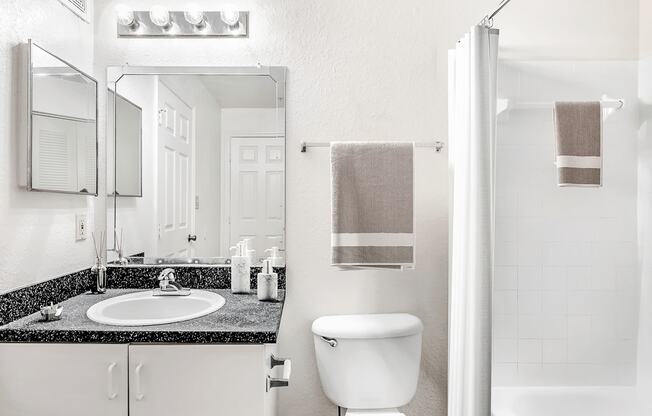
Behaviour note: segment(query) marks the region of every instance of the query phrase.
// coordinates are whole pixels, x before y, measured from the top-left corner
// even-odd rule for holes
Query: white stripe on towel
[[[558,168],[601,168],[601,156],[570,156],[558,155],[557,158],[557,164],[556,162]]]
[[[397,247],[410,246],[414,246],[414,233],[332,233],[332,246],[335,247],[348,246],[352,247],[369,246]]]

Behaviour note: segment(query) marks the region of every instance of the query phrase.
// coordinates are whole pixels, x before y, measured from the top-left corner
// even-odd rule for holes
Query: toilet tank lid
[[[423,329],[423,325],[420,319],[415,316],[405,313],[394,313],[392,314],[339,315],[320,317],[313,322],[312,331],[315,335],[322,336],[329,338],[352,339],[390,338],[407,336],[421,333]]]

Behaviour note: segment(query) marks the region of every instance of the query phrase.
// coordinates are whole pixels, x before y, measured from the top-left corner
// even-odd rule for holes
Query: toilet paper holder
[[[272,388],[283,387],[288,387],[291,375],[291,359],[287,358],[277,358],[272,354],[270,358],[270,370],[278,366],[283,366],[283,371],[282,378],[274,378],[267,374],[266,387],[266,391],[269,392]]]

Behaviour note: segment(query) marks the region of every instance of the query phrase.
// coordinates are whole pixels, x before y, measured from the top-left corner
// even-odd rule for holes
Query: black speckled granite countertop
[[[279,291],[279,302],[259,302],[255,293],[247,295],[233,295],[229,289],[208,290],[222,295],[226,301],[225,305],[217,311],[203,317],[171,324],[135,327],[112,326],[95,323],[86,316],[86,311],[91,305],[108,298],[138,291],[133,289],[109,289],[105,295],[80,294],[60,303],[64,308],[62,320],[47,322],[40,321],[40,313],[34,313],[0,327],[0,342],[80,343],[131,343],[136,342],[159,343],[227,343],[250,344],[275,343],[283,309],[284,290]]]

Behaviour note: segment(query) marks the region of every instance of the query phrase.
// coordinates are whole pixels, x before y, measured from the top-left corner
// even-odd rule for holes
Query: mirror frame
[[[26,190],[32,192],[43,192],[76,195],[95,196],[99,195],[99,165],[98,161],[99,157],[99,128],[98,117],[99,113],[98,104],[98,81],[93,77],[53,53],[42,47],[31,39],[28,39],[26,47],[26,102],[27,106],[26,123],[27,146],[26,165]],[[88,192],[70,191],[52,190],[36,188],[33,187],[32,167],[33,157],[32,153],[33,149],[33,96],[34,90],[33,85],[32,50],[33,46],[37,48],[63,63],[83,76],[94,83],[95,89],[95,189],[94,193]]]
[[[107,88],[118,92],[118,83],[124,76],[133,75],[151,75],[168,76],[172,75],[235,76],[268,76],[277,83],[277,97],[282,108],[287,109],[286,90],[287,67],[283,66],[195,66],[136,66],[124,65],[122,66],[107,66]],[[113,230],[106,229],[107,239],[109,231],[113,235],[111,248],[107,245],[104,255],[108,260],[108,252],[116,252],[116,237],[117,199],[114,195],[112,199],[113,219]],[[284,124],[286,145],[284,150],[285,164],[287,170],[287,110],[284,113]],[[284,215],[286,222],[284,229],[284,237],[286,241],[287,207],[287,192],[285,196]],[[105,215],[108,215],[109,203],[107,201]],[[230,267],[230,264],[218,265],[224,267]],[[217,266],[211,263],[206,266]],[[284,259],[287,263],[287,253]],[[107,177],[107,181],[111,179]]]

